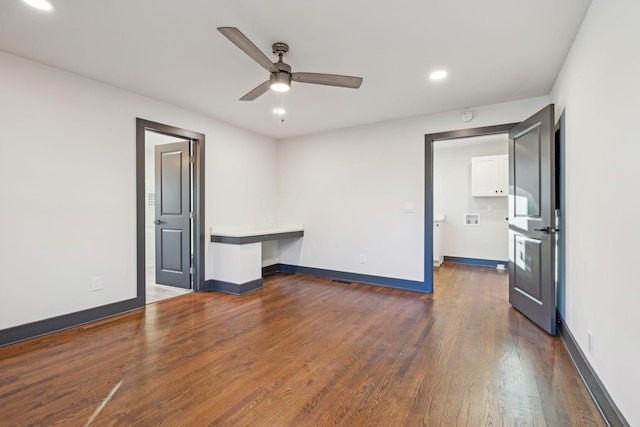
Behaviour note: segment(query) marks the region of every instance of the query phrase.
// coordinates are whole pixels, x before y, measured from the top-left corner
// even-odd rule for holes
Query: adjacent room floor
[[[150,304],[177,296],[192,292],[191,289],[184,289],[176,287],[163,285],[155,283],[155,267],[151,266],[146,269],[146,303]]]
[[[432,295],[353,283],[345,284],[308,276],[278,274],[265,278],[264,289],[240,296],[209,292],[186,294],[113,318],[0,349],[0,415],[3,425],[12,425],[279,426],[351,425],[358,426],[605,426],[560,340],[540,330],[507,304],[507,274],[488,268],[445,264],[435,272],[436,286]]]

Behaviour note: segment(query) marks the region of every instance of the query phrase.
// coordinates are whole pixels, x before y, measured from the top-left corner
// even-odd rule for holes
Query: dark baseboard
[[[242,295],[254,291],[263,287],[263,282],[262,278],[241,284],[236,284],[228,282],[217,280],[212,279],[206,281],[206,285],[209,290],[219,291],[236,295]]]
[[[136,309],[143,308],[145,305],[144,297],[119,302],[76,312],[9,328],[0,331],[0,346],[4,346],[48,334],[56,332],[117,315]]]
[[[558,325],[558,332],[574,364],[607,423],[612,427],[629,427],[629,423],[625,419],[613,401],[602,383],[593,369],[571,333],[565,324],[559,313],[557,313]]]
[[[299,274],[322,277],[346,281],[362,283],[382,286],[407,290],[422,292],[426,292],[425,287],[425,283],[417,281],[369,275],[308,267],[290,265],[286,264],[278,264],[279,271],[284,273]]]
[[[262,267],[262,273],[263,277],[268,275],[276,273],[280,271],[280,267],[279,264],[273,264],[273,265]]]
[[[447,262],[462,264],[478,266],[495,267],[499,264],[505,265],[505,268],[508,268],[509,262],[508,261],[494,260],[481,259],[449,256],[444,256],[444,261]]]

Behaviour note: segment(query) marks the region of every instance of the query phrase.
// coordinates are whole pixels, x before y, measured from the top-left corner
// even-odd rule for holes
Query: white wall
[[[636,0],[594,0],[552,92],[558,115],[565,107],[566,115],[566,295],[566,323],[617,405],[631,425],[640,425],[637,386],[640,381],[640,309],[640,281],[638,274],[638,242],[640,238],[640,228],[635,225],[640,209],[639,170],[640,148],[637,125],[640,112],[640,58],[638,51],[640,36],[640,3]],[[588,330],[593,333],[593,354],[588,351],[587,338]]]
[[[433,163],[434,195],[434,214],[444,214],[446,218],[444,226],[443,238],[444,242],[443,255],[448,256],[504,261],[508,261],[508,224],[505,219],[508,215],[507,197],[471,197],[471,161],[472,157],[508,154],[508,133],[449,140],[434,141]],[[480,215],[480,226],[465,226],[464,213],[475,213]]]
[[[461,122],[460,111],[387,122],[284,140],[279,143],[278,207],[280,222],[305,224],[305,237],[296,243],[280,246],[280,263],[419,281],[424,281],[424,206],[425,134],[521,121],[548,104],[548,96],[521,101],[482,107],[473,109],[475,119],[469,123]],[[403,212],[405,202],[414,202],[415,212],[411,214]],[[359,263],[359,254],[366,254],[366,264]]]
[[[276,141],[181,109],[81,77],[0,52],[0,181],[2,232],[0,243],[0,329],[23,324],[136,297],[135,121],[138,117],[206,134],[206,206],[205,231],[210,227],[264,223],[276,215]],[[90,292],[90,283],[93,276],[102,276],[103,291]],[[206,279],[211,266],[207,247]]]

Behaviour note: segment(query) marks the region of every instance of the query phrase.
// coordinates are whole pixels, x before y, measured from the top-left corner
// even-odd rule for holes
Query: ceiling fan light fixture
[[[285,92],[289,91],[291,83],[291,75],[285,72],[279,72],[277,73],[272,73],[270,79],[271,83],[270,88],[277,92]]]
[[[285,83],[274,83],[271,85],[271,89],[277,92],[285,92],[290,90],[290,86]]]

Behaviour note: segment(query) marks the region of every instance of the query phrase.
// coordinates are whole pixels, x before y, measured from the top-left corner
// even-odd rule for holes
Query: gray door
[[[155,146],[155,174],[156,198],[155,213],[156,283],[184,288],[191,288],[190,272],[191,256],[190,179],[189,141],[173,143]]]
[[[512,306],[550,334],[556,335],[555,278],[555,190],[554,109],[552,104],[547,107],[513,128],[509,135],[509,241],[509,301]]]

